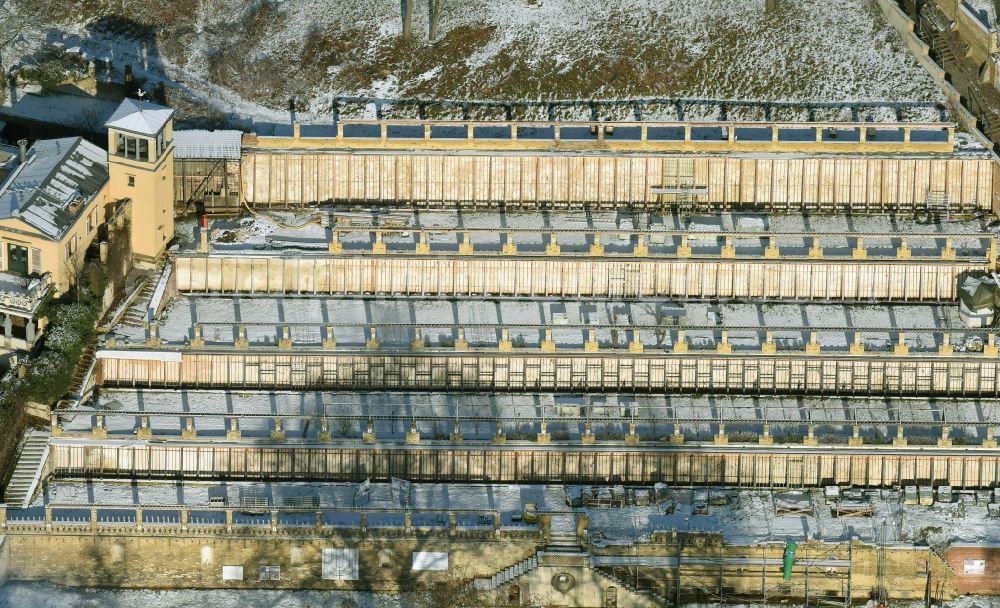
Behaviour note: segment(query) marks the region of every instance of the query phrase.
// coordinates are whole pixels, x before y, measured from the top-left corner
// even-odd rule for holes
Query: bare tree
[[[402,35],[404,39],[408,41],[412,39],[412,24],[415,0],[401,0],[402,22],[403,22]]]
[[[428,0],[429,39],[432,44],[437,39],[438,31],[438,26],[440,19],[441,0]]]

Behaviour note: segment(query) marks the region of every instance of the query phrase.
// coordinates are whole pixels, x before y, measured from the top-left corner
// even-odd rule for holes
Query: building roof
[[[174,134],[174,157],[180,159],[225,159],[240,160],[241,154],[242,132],[233,130],[208,131],[204,130],[176,130]]]
[[[172,116],[175,111],[166,107],[146,102],[142,102],[129,98],[125,98],[108,120],[105,127],[119,129],[139,134],[152,136],[158,133]]]
[[[9,178],[0,188],[0,219],[18,217],[50,238],[58,240],[75,221],[80,208],[84,207],[102,188],[109,178],[106,151],[79,137],[37,141],[28,152],[27,162],[14,167]]]

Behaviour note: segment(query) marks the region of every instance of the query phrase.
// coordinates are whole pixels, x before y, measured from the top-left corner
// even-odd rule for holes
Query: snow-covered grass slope
[[[767,11],[764,0],[539,0],[535,6],[523,0],[442,0],[437,39],[430,42],[427,0],[416,0],[412,41],[401,38],[400,0],[80,0],[71,11],[63,0],[19,0],[19,9],[31,15],[39,32],[51,28],[84,34],[96,33],[115,44],[135,48],[135,39],[150,36],[150,51],[187,84],[201,80],[231,91],[250,102],[274,109],[282,109],[293,96],[313,114],[329,112],[337,95],[503,100],[608,99],[659,97],[808,101],[941,101],[941,92],[910,55],[873,0],[778,0],[776,9]]]

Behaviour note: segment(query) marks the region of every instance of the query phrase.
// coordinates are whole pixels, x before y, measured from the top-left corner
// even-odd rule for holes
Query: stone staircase
[[[538,567],[541,553],[539,552],[519,562],[500,571],[488,579],[483,578],[477,579],[473,582],[473,587],[478,590],[494,590],[504,585],[513,581],[519,577],[532,571]]]
[[[39,483],[42,467],[48,454],[48,443],[50,436],[49,431],[31,430],[25,443],[21,450],[12,476],[4,492],[4,501],[7,505],[18,508],[25,507],[32,497]]]
[[[84,383],[92,368],[95,360],[97,347],[96,341],[92,341],[85,349],[74,371],[74,373],[64,399],[73,400],[79,398],[84,387]]]
[[[137,294],[133,297],[129,306],[119,323],[124,326],[137,328],[146,327],[148,323],[147,315],[149,303],[156,286],[156,282],[152,276],[147,276]]]

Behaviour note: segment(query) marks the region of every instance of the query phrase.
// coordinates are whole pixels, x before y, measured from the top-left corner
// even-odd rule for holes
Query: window
[[[121,134],[116,134],[116,154],[120,156],[125,156],[125,136]]]
[[[149,162],[150,158],[149,141],[146,139],[138,139],[138,159],[144,161]]]
[[[94,227],[94,218],[95,214],[94,213],[90,213],[87,218],[87,232],[89,233],[93,231]]]
[[[127,184],[130,188],[135,186],[135,176],[133,175],[127,175]]]
[[[72,255],[71,242],[67,242],[66,246],[65,247],[65,256],[68,260]]]

